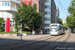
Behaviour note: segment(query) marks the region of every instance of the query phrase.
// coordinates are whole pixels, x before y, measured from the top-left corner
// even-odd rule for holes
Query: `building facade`
[[[57,23],[59,23],[59,9],[60,8],[56,7],[56,11]]]
[[[62,24],[66,24],[67,23],[66,20],[62,20]]]
[[[55,21],[56,17],[56,6],[54,0],[45,0],[45,31],[46,33],[50,33],[50,25],[51,23],[55,23],[56,19]]]
[[[56,19],[55,21],[56,15],[56,5],[54,1],[55,0],[51,0],[51,23],[55,23]]]
[[[48,33],[50,28],[51,18],[51,0],[45,0],[45,32]]]
[[[10,31],[16,31],[14,29],[14,25],[15,23],[13,19],[14,17],[14,12],[17,12],[17,8],[20,2],[18,1],[20,0],[0,0],[0,17],[3,18],[4,18],[5,22],[7,18],[10,18]],[[5,27],[5,25],[7,24],[3,23],[4,27]]]

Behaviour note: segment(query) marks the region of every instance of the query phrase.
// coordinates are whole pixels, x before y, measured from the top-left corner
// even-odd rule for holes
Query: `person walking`
[[[40,32],[42,36],[43,32],[43,31],[41,30]]]
[[[33,31],[32,34],[35,35],[35,31]]]

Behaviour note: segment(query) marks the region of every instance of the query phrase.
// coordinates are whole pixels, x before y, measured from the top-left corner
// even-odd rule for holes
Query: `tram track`
[[[18,45],[26,43],[27,42],[31,42],[32,41],[32,43],[26,44],[26,46],[29,45],[36,43],[42,42],[44,40],[46,40],[50,38],[53,38],[55,36],[51,37],[49,36],[51,35],[44,37],[36,39],[33,39],[37,41],[33,42],[33,40],[28,41],[23,41],[25,42],[15,44],[4,46],[0,47],[0,50],[4,48],[11,47],[15,45],[17,45],[18,47]],[[40,41],[41,39],[42,41]],[[38,40],[39,40],[39,41],[38,42]],[[25,45],[23,45],[23,46],[24,46]]]
[[[57,37],[53,36],[51,37],[41,38],[37,40],[35,40],[37,41],[26,45],[21,46],[21,47],[26,46],[34,45],[35,44],[40,43],[49,39],[55,38]],[[35,49],[37,50],[39,48]],[[18,48],[20,47],[15,47]],[[15,49],[14,47],[13,50]],[[48,43],[49,43],[49,42],[48,41]],[[11,49],[10,48],[10,50],[11,50]]]
[[[58,36],[58,38],[54,40],[54,42],[50,42],[46,45],[44,45],[34,49],[32,50],[38,50],[44,47],[49,45],[49,44],[53,43],[59,39],[63,37],[65,34],[64,35]],[[45,40],[49,40],[57,37],[55,35],[55,37],[44,39]],[[42,41],[34,43],[31,45],[35,45],[33,44],[44,42]],[[32,44],[28,45],[29,46]],[[16,50],[15,47],[14,49]],[[27,45],[26,44],[26,46],[27,46]]]
[[[36,50],[41,50],[43,48],[51,44],[56,42],[58,40],[65,36],[65,34],[60,37],[54,40],[54,41],[47,45],[41,47]]]
[[[16,50],[16,49],[24,46],[31,46],[31,45],[37,44],[43,42],[43,41],[47,41],[47,40],[50,41],[51,39],[55,39],[55,40],[53,40],[53,42],[48,42],[48,44],[47,45],[44,45],[37,48],[36,48],[36,50],[38,50],[44,48],[46,46],[50,45],[51,43],[53,43],[57,41],[66,35],[65,34],[60,36],[51,36],[50,35],[46,37],[39,38],[34,40],[36,40],[35,42],[31,42],[32,43],[24,44],[24,43],[26,43],[26,42],[20,43],[20,44],[16,44],[16,47],[11,47],[15,45],[9,45],[9,46],[1,47],[0,50],[4,49],[9,48],[9,50]],[[18,45],[20,45],[19,47]],[[57,38],[56,38],[57,37]],[[55,39],[56,38],[56,39]],[[20,44],[21,44],[21,45]],[[23,44],[23,45],[22,45]],[[8,49],[7,49],[8,50]],[[35,50],[35,49],[34,50]]]
[[[69,47],[63,48],[61,48],[62,44],[63,46],[65,41],[66,43],[70,36],[70,34],[67,30],[66,33],[68,33],[68,37],[62,42],[58,45],[56,46],[54,50],[60,50],[67,49]]]

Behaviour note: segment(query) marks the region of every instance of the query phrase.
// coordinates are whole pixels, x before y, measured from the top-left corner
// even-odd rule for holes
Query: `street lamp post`
[[[22,42],[22,18],[20,19],[21,23],[21,29],[20,30],[21,40]]]
[[[34,0],[33,1],[33,9],[34,7]]]
[[[32,33],[33,35],[34,33],[33,34],[34,31],[34,23],[33,21]],[[34,0],[33,1],[33,10],[34,8]]]

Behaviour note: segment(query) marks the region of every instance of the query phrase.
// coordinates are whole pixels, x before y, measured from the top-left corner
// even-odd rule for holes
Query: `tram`
[[[50,25],[50,35],[61,35],[59,34],[63,33],[63,28],[61,24],[57,23],[53,23],[51,24]]]

